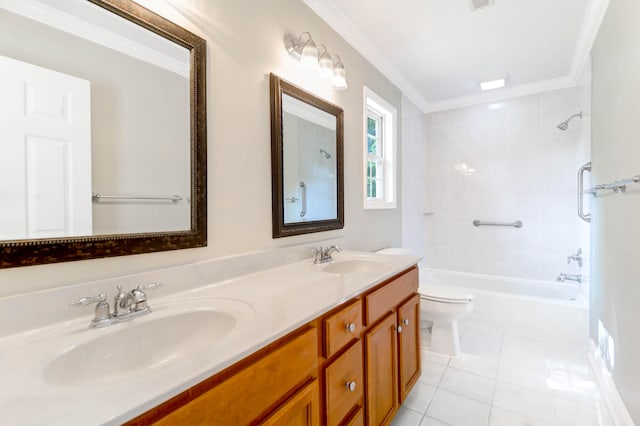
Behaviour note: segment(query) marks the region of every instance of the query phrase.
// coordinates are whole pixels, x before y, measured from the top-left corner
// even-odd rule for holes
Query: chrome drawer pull
[[[351,333],[355,332],[356,328],[356,327],[355,323],[349,323],[347,324],[346,325],[346,331],[350,332]]]
[[[354,392],[356,388],[356,382],[354,381],[350,381],[346,382],[346,387],[350,392]]]
[[[403,330],[401,325],[399,326],[397,326],[397,331],[398,333],[402,333],[402,329]]]
[[[402,323],[408,326],[410,324],[410,320],[408,319],[409,318],[405,319],[401,322],[404,322]]]

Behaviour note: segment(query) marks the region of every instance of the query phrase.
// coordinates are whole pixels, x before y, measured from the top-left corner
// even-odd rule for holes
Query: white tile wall
[[[424,216],[424,233],[415,238],[424,238],[425,263],[427,267],[532,279],[553,280],[560,272],[581,274],[588,278],[589,227],[576,216],[577,169],[589,159],[590,118],[573,119],[564,133],[556,128],[557,124],[581,110],[590,111],[589,87],[576,87],[497,102],[433,113],[426,116],[426,134],[425,209],[434,213]],[[473,219],[488,221],[524,221],[524,228],[472,227]],[[585,254],[585,267],[579,270],[575,264],[567,265],[566,256],[574,253],[579,246]]]

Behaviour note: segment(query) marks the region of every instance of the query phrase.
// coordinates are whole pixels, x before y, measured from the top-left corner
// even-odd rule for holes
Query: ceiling
[[[469,0],[402,0],[398,1],[378,0],[303,0],[320,16],[402,90],[405,95],[426,112],[576,85],[587,62],[590,49],[609,0],[495,0],[495,5],[478,9],[472,12]],[[479,82],[497,79],[507,77],[505,88],[484,92],[480,91]]]

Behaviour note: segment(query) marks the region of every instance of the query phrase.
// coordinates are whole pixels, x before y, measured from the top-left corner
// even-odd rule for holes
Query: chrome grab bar
[[[175,203],[183,199],[180,195],[162,196],[138,196],[116,195],[105,195],[98,193],[93,193],[92,198],[94,202],[99,201],[103,199],[118,200],[137,200],[160,201],[170,201]]]
[[[477,227],[482,226],[502,226],[509,227],[522,228],[523,226],[523,222],[519,220],[514,222],[484,222],[476,219],[472,222],[473,226]]]
[[[301,206],[300,217],[304,217],[306,215],[307,203],[307,189],[306,185],[302,180],[299,184],[299,185],[301,189]]]
[[[581,167],[578,171],[578,189],[577,193],[578,201],[577,203],[578,215],[581,219],[589,223],[591,222],[591,213],[584,213],[583,207],[584,189],[584,173],[587,171],[591,172],[592,168],[592,163],[588,162]]]

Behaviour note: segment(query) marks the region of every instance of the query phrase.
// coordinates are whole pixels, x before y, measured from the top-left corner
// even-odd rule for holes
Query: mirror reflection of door
[[[0,133],[2,137],[0,144],[0,240],[90,235],[92,230],[90,82],[85,80],[6,57],[0,55]]]
[[[336,146],[336,117],[285,94],[282,96],[283,156],[284,223],[291,223],[332,219],[337,218],[337,157],[335,152]]]

